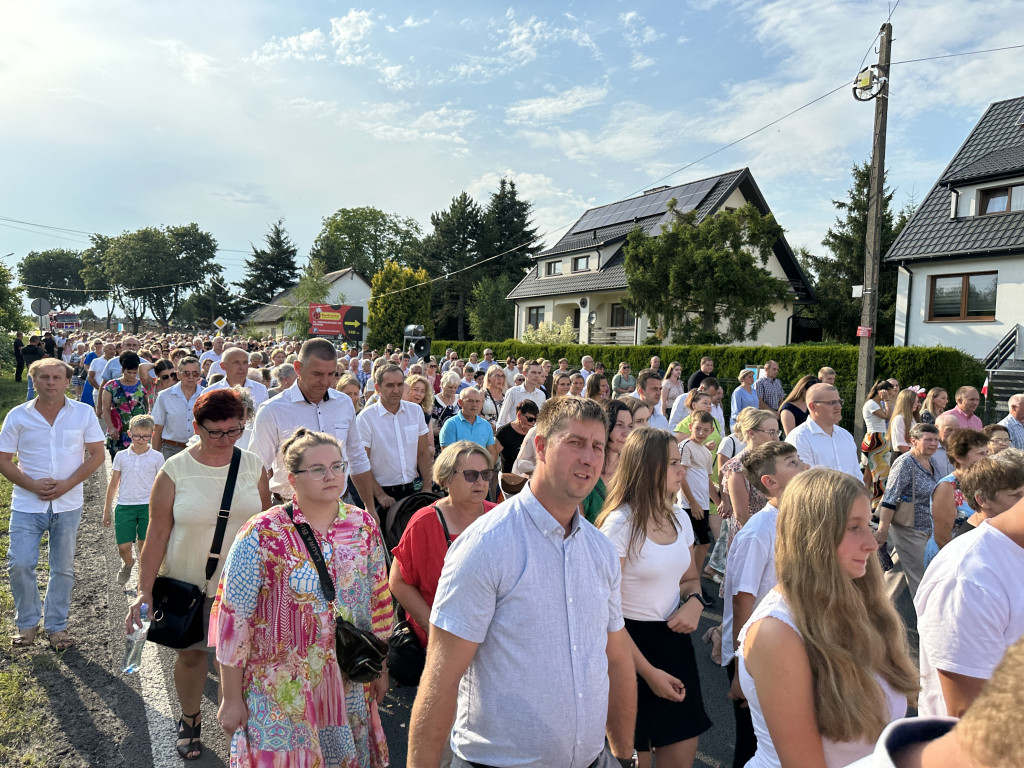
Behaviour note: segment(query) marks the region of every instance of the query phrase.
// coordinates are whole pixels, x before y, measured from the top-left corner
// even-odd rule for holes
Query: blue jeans
[[[27,380],[27,391],[26,402],[30,400],[35,396],[34,383],[32,377],[28,375]]]
[[[51,633],[66,629],[74,578],[73,565],[78,530],[82,515],[82,508],[54,514],[51,504],[46,513],[27,513],[12,509],[10,518],[9,579],[15,603],[15,620],[19,631],[38,626],[40,615],[40,599],[36,574],[42,534],[49,533],[49,576],[43,608],[44,630]]]

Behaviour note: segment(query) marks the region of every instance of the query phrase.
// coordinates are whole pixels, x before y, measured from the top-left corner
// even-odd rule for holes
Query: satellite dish
[[[852,89],[854,98],[859,101],[869,101],[878,97],[885,88],[887,83],[887,78],[876,64],[861,69],[856,78]]]

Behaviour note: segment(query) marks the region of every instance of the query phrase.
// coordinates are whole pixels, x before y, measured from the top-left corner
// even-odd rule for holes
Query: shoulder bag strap
[[[294,523],[294,508],[292,502],[284,506],[286,511],[293,523],[308,551],[318,574],[326,600],[330,603],[334,602],[336,595],[333,580],[327,570],[323,555],[319,545],[311,528],[307,523]]]
[[[451,544],[451,536],[444,517],[437,505],[435,504],[433,508],[442,527],[445,537],[446,546],[450,548]]]
[[[241,458],[241,450],[235,446],[232,453],[232,457],[218,515],[217,524],[206,567],[206,577],[207,583],[211,579],[217,567],[224,538]]]

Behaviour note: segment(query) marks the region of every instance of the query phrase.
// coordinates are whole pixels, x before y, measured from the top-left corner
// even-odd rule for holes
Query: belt
[[[476,763],[468,761],[465,761],[466,763],[474,768],[494,768],[485,764]],[[600,755],[587,767],[590,768],[596,768],[600,760]]]
[[[411,493],[415,490],[413,481],[402,485],[388,486],[381,486],[383,491],[390,496],[394,496],[397,494],[407,494]]]
[[[187,443],[168,439],[162,438],[161,442],[163,446],[164,445],[168,445],[174,447],[183,448],[187,448]]]

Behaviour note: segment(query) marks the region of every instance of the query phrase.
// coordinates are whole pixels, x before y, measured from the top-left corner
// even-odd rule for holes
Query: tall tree
[[[58,311],[63,312],[87,299],[86,286],[81,274],[84,266],[81,252],[62,248],[28,253],[18,266],[20,281],[23,286],[36,286],[27,289],[30,298],[44,298]]]
[[[309,304],[326,303],[330,289],[330,285],[325,278],[326,271],[323,262],[313,259],[303,272],[288,301],[291,308],[285,312],[285,332],[297,339],[306,339],[310,337]],[[343,296],[337,298],[336,303],[343,304],[345,300]]]
[[[422,234],[419,225],[415,220],[395,214],[388,214],[374,207],[341,208],[330,216],[323,219],[323,226],[310,251],[310,258],[322,261],[327,272],[348,268],[352,268],[368,280],[390,259],[406,265],[414,257]]]
[[[520,198],[513,180],[503,177],[496,192],[492,193],[484,214],[479,250],[483,258],[500,255],[486,271],[492,275],[507,274],[517,283],[532,264],[532,256],[542,250],[542,245],[537,239],[537,229],[531,225],[532,203]]]
[[[24,314],[22,303],[22,290],[16,282],[10,270],[0,263],[0,331],[4,332],[29,330],[31,326]]]
[[[433,230],[423,241],[421,264],[432,277],[445,276],[434,284],[434,317],[440,326],[449,318],[453,318],[457,340],[465,341],[467,309],[473,287],[483,275],[469,268],[480,260],[480,245],[483,226],[483,213],[480,206],[464,191],[453,199],[450,208],[430,215]]]
[[[721,211],[697,223],[697,211],[677,214],[659,236],[649,236],[637,227],[629,236],[624,251],[628,293],[622,304],[636,315],[646,315],[662,337],[670,332],[677,343],[702,344],[729,344],[756,338],[765,325],[776,317],[772,307],[789,299],[789,289],[785,282],[773,276],[766,266],[774,245],[784,232],[771,214],[763,215],[750,203],[734,211]]]
[[[222,268],[216,264],[216,273],[206,284],[192,292],[186,299],[179,304],[172,318],[175,322],[199,328],[213,328],[213,322],[219,315],[233,323],[241,323],[247,312],[246,307],[250,305],[230,292],[225,286],[222,275]]]
[[[517,283],[508,275],[503,274],[494,279],[486,279],[477,283],[471,294],[471,305],[469,311],[469,327],[474,339],[498,342],[512,338],[514,330],[514,305],[506,299]]]
[[[814,277],[818,303],[811,311],[821,325],[826,340],[847,343],[856,343],[856,331],[861,319],[861,299],[852,297],[852,286],[863,284],[869,190],[870,162],[852,166],[852,181],[847,200],[834,200],[833,204],[839,214],[821,243],[830,255],[818,256],[804,251],[800,254],[802,262]],[[898,269],[896,264],[881,262],[876,337],[878,345],[893,344]],[[892,211],[893,192],[885,186],[883,197],[881,252],[884,257],[912,212],[912,206],[905,207],[897,216]]]
[[[368,307],[367,324],[369,331],[367,342],[373,347],[382,349],[389,343],[399,345],[402,341],[404,328],[408,325],[423,325],[426,336],[432,336],[434,330],[431,315],[431,294],[430,277],[426,270],[403,266],[394,261],[389,261],[375,274],[371,283],[371,299]]]
[[[244,296],[259,302],[269,303],[274,296],[298,282],[299,270],[295,261],[297,250],[284,228],[282,217],[272,224],[270,230],[264,237],[266,245],[265,250],[252,245],[252,254],[246,261],[246,278],[236,284],[241,290]]]
[[[83,267],[81,273],[84,284],[94,299],[103,301],[105,306],[106,329],[110,330],[113,311],[116,304],[116,293],[106,273],[103,258],[113,241],[113,238],[99,234],[90,235],[92,246],[82,253]]]

